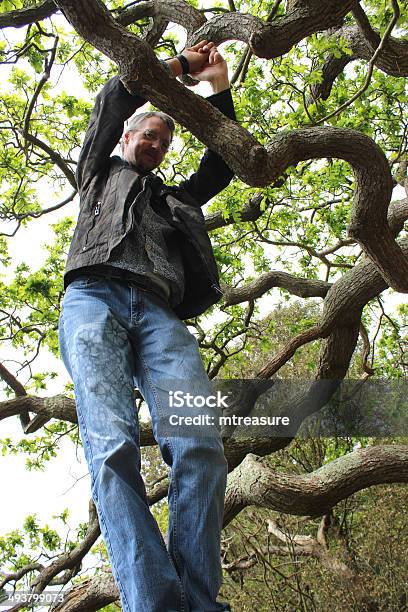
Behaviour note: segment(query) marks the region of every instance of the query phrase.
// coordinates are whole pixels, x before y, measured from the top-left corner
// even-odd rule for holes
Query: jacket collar
[[[138,175],[140,180],[145,179],[145,183],[147,182],[151,188],[153,193],[158,193],[163,185],[163,181],[160,177],[155,174],[151,172],[147,173],[146,175],[142,175],[138,172],[136,168],[125,159],[121,158],[123,165],[128,167],[132,169]]]

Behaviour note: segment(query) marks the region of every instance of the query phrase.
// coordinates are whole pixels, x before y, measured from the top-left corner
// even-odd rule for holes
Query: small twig
[[[353,96],[334,111],[322,118],[314,122],[313,125],[318,125],[336,116],[358,99],[367,89],[370,83],[376,60],[383,49],[390,35],[400,16],[400,9],[397,0],[391,0],[393,11],[393,17],[388,25],[386,30],[368,65],[368,69],[365,81],[363,85]]]
[[[44,568],[43,564],[37,563],[32,563],[25,566],[16,572],[11,574],[5,574],[4,579],[0,583],[0,590],[3,589],[6,584],[12,581],[18,581],[28,573],[35,570],[40,570],[41,572]]]
[[[242,84],[244,82],[249,66],[249,64],[253,54],[248,44],[231,79],[232,86],[239,79],[239,84]],[[267,22],[271,22],[275,16],[278,10],[282,0],[275,0],[274,4],[265,21]],[[233,2],[233,0],[229,0],[229,2]]]
[[[231,79],[231,85],[234,85],[235,83],[238,79],[241,73],[246,60],[247,56],[251,54],[250,47],[248,46],[247,45],[241,57],[237,67]]]
[[[275,0],[275,1],[266,19],[266,22],[268,22],[272,21],[276,14],[282,1],[283,0]]]
[[[44,71],[39,82],[38,83],[28,108],[24,122],[23,131],[24,138],[28,132],[30,119],[39,95],[46,82],[49,80],[50,76],[51,69],[55,59],[59,39],[56,35],[49,61],[45,56],[44,63]]]
[[[72,171],[68,165],[62,157],[47,144],[34,135],[28,133],[24,135],[25,139],[29,141],[36,146],[40,148],[48,154],[51,159],[62,171],[65,175],[72,187],[76,189],[77,187],[74,173]],[[23,133],[22,129],[17,132]]]
[[[16,218],[20,221],[23,219],[30,217],[34,218],[38,218],[45,214],[52,212],[61,208],[73,200],[77,193],[76,189],[68,196],[62,201],[56,204],[45,209],[39,211],[35,211],[17,215]]]

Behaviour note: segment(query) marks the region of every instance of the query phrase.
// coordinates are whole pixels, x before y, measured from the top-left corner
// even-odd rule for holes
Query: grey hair
[[[175,129],[175,124],[173,119],[168,115],[162,112],[158,111],[149,111],[135,115],[129,122],[125,129],[125,133],[138,129],[138,128],[142,122],[151,117],[157,117],[161,119],[165,124],[170,131],[172,137]]]

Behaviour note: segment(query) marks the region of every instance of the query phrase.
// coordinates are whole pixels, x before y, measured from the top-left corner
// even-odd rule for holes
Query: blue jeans
[[[128,612],[213,612],[230,609],[228,604],[215,602],[221,583],[220,537],[222,525],[227,466],[219,433],[202,436],[162,436],[158,422],[176,410],[171,408],[165,392],[171,379],[192,380],[203,394],[212,393],[211,387],[199,354],[197,341],[166,303],[154,294],[120,282],[90,276],[77,278],[70,284],[64,297],[59,332],[62,358],[74,383],[80,433],[91,477],[92,495],[97,508],[101,529],[119,590],[123,609]],[[144,484],[140,473],[141,463],[138,421],[134,396],[135,385],[139,388],[149,407],[153,430],[165,462],[170,467],[168,547],[148,506]]]

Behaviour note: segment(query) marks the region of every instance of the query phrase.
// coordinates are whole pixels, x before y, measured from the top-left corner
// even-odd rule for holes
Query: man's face
[[[164,122],[158,117],[153,116],[146,119],[134,130],[125,133],[123,137],[123,155],[125,160],[136,168],[140,173],[145,174],[158,167],[162,162],[171,142],[171,132]]]

